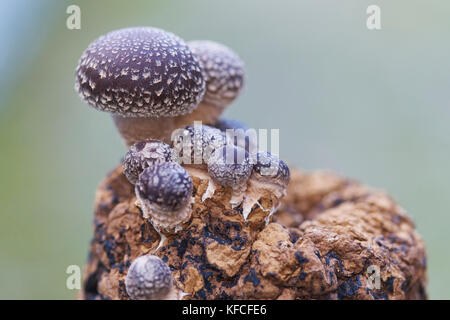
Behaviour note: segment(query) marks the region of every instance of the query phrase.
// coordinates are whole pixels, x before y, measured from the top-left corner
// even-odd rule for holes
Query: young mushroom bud
[[[208,162],[208,171],[212,180],[208,186],[208,190],[205,192],[207,197],[214,193],[216,184],[226,187],[231,187],[233,191],[230,203],[234,206],[239,205],[242,201],[244,193],[247,187],[247,181],[251,175],[252,169],[248,153],[242,148],[231,145],[227,145],[215,150],[212,154]]]
[[[135,259],[128,270],[125,281],[125,287],[127,292],[131,299],[136,300],[167,300],[173,288],[173,280],[171,272],[169,268],[159,257],[152,255],[144,255]]]
[[[197,107],[205,92],[205,81],[198,61],[184,41],[175,35],[160,29],[149,27],[137,27],[117,30],[102,36],[90,44],[80,58],[76,71],[76,80],[75,87],[83,100],[98,110],[110,112],[120,133],[128,146],[145,139],[153,138],[169,143],[172,130],[178,127],[174,124],[176,116],[178,122]]]
[[[249,214],[254,204],[257,204],[259,199],[266,195],[276,198],[280,198],[285,195],[288,184],[290,180],[290,171],[288,166],[276,156],[268,152],[259,151],[250,156],[253,167],[252,173],[248,182],[248,188],[245,197],[243,207],[243,212],[245,219]],[[270,215],[274,213],[276,208],[272,208],[268,217],[267,218],[267,222],[270,218]]]
[[[273,184],[279,186],[282,190],[286,189],[290,179],[290,172],[289,168],[286,163],[281,160],[276,156],[268,152],[261,151],[251,155],[252,163],[254,164],[253,168],[253,172],[251,178],[262,183],[268,183]]]
[[[184,222],[188,221],[191,216],[191,208],[193,188],[193,183],[189,174],[183,167],[174,162],[165,162],[148,167],[139,175],[139,179],[135,187],[136,195],[139,204],[143,212],[144,217],[150,220],[157,231],[163,230],[169,232],[176,232],[180,230]]]
[[[143,141],[138,142],[131,146],[129,150],[126,154],[122,162],[124,173],[130,182],[135,185],[138,180],[139,176],[144,170],[146,168],[153,165],[165,162],[169,162],[173,160],[173,151],[170,146],[160,141],[152,139],[148,139]]]
[[[200,177],[201,178],[205,178],[208,161],[213,151],[227,144],[225,135],[218,129],[195,122],[194,126],[188,126],[183,129],[180,129],[174,132],[172,144],[174,151],[174,161],[181,163],[190,170],[191,173]]]
[[[245,74],[243,62],[236,53],[226,46],[217,42],[201,40],[187,42],[192,51],[199,59],[203,72],[206,83],[206,92],[203,99],[197,109],[189,116],[193,120],[201,120],[206,124],[213,126],[223,111],[240,93],[243,87]]]

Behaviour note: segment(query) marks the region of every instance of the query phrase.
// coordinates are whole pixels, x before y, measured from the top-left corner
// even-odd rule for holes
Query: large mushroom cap
[[[76,89],[84,100],[97,109],[110,112],[125,117],[151,117],[184,115],[191,112],[202,99],[205,89],[205,82],[197,59],[182,39],[171,33],[160,29],[149,27],[137,27],[113,31],[99,38],[90,44],[81,57],[76,72]]]
[[[189,47],[199,59],[204,73],[206,84],[206,91],[204,101],[221,106],[227,105],[233,101],[239,94],[243,88],[245,75],[243,62],[236,53],[226,46],[216,42],[204,40],[197,40],[188,42]]]

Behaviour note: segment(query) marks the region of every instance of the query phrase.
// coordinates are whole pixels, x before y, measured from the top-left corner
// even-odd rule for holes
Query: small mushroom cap
[[[206,83],[206,92],[204,98],[205,101],[219,106],[225,106],[231,103],[240,93],[244,85],[244,80],[245,74],[243,62],[236,53],[226,46],[217,42],[202,40],[198,40],[188,42],[189,47],[199,59],[203,70]]]
[[[184,128],[181,135],[178,136],[172,143],[175,150],[175,157],[179,163],[189,161],[189,155],[191,164],[204,164],[206,165],[213,151],[223,146],[227,143],[226,137],[219,129],[205,125],[191,125]],[[183,154],[189,149],[190,155]]]
[[[290,178],[290,172],[289,168],[286,163],[279,159],[277,156],[273,155],[269,152],[258,152],[251,155],[251,160],[253,164],[253,176],[255,176],[259,179],[276,183],[284,187],[288,185]]]
[[[140,175],[144,170],[146,168],[153,165],[165,162],[170,162],[173,158],[173,151],[170,146],[158,140],[150,139],[138,142],[130,147],[130,150],[126,154],[122,162],[124,173],[128,179],[132,184],[136,184]]]
[[[227,145],[215,150],[212,154],[208,162],[208,171],[213,181],[222,186],[237,188],[242,187],[247,181],[251,174],[253,165],[251,164],[248,153],[243,148],[232,145]]]
[[[136,300],[149,300],[164,299],[169,293],[173,284],[173,280],[171,272],[169,268],[159,257],[152,255],[143,255],[134,260],[129,269],[125,281],[126,290],[131,299]]]
[[[175,116],[182,115],[192,112],[201,100],[205,90],[205,83],[199,62],[182,39],[171,33],[157,28],[147,27],[138,27],[116,30],[102,36],[90,44],[80,58],[76,71],[76,82],[75,87],[82,99],[97,109],[125,117],[146,117]]]
[[[140,174],[138,182],[136,185],[136,192],[138,192],[140,198],[150,202],[154,208],[156,208],[160,211],[170,214],[170,212],[176,212],[185,207],[189,204],[192,198],[193,186],[192,180],[188,172],[180,165],[174,162],[165,162],[148,167]]]

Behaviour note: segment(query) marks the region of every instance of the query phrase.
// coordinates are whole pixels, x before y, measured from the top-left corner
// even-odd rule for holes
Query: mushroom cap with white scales
[[[203,40],[188,41],[188,45],[195,55],[199,58],[206,82],[206,92],[204,97],[204,101],[216,105],[220,107],[224,107],[232,102],[240,93],[244,85],[244,76],[245,78],[244,64],[237,54],[225,45],[213,41]]]
[[[197,59],[182,39],[171,33],[157,28],[149,27],[136,27],[113,31],[99,38],[90,44],[81,57],[76,72],[76,88],[82,99],[95,108],[125,117],[147,117],[176,116],[190,113],[198,104],[202,98],[205,90],[205,82]]]
[[[212,153],[208,163],[208,171],[213,181],[219,185],[229,187],[236,189],[243,188],[252,172],[253,165],[251,164],[248,153],[242,148],[232,145],[227,145],[217,149]]]
[[[252,177],[262,181],[270,182],[278,185],[284,188],[286,188],[290,180],[290,171],[288,165],[284,161],[280,160],[277,156],[270,153],[266,151],[260,151],[255,153],[250,156],[253,167]]]
[[[173,230],[177,229],[191,217],[191,208],[193,189],[193,183],[190,175],[182,166],[174,162],[165,162],[148,167],[139,175],[139,179],[135,186],[136,196],[142,209],[144,217],[149,219],[158,230]]]
[[[174,158],[178,163],[199,165],[206,167],[208,161],[213,151],[227,144],[226,136],[218,129],[207,125],[191,125],[179,130],[180,134],[175,137],[172,142],[172,145],[174,149]],[[188,151],[188,155],[184,153]]]
[[[129,269],[125,281],[126,290],[131,299],[136,300],[156,300],[163,299],[168,296],[173,284],[173,280],[171,272],[169,268],[159,257],[152,255],[146,255],[138,257],[134,260]]]
[[[173,160],[173,151],[170,146],[160,141],[153,139],[148,139],[143,141],[140,141],[131,146],[129,150],[126,154],[122,162],[124,173],[128,179],[132,184],[136,184],[140,175],[144,170],[146,168],[153,165],[165,162],[169,162]]]

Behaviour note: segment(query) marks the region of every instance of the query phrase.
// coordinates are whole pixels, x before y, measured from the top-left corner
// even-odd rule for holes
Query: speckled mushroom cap
[[[225,145],[227,141],[225,136],[219,129],[205,125],[191,125],[184,128],[182,135],[179,136],[171,143],[175,150],[175,158],[177,162],[187,161],[189,159],[189,155],[184,155],[185,149],[190,149],[190,160],[191,164],[202,164],[206,165],[213,151]],[[183,148],[187,142],[187,148]]]
[[[82,99],[97,109],[126,117],[152,117],[184,115],[191,112],[202,99],[205,89],[205,83],[199,62],[182,39],[171,33],[157,28],[147,27],[137,27],[117,30],[102,36],[90,44],[81,57],[76,72],[76,82],[75,87]]]
[[[148,201],[159,210],[165,212],[175,212],[187,206],[191,201],[193,189],[193,182],[188,172],[180,165],[174,162],[167,162],[152,166],[147,168],[140,174],[138,183],[136,185],[136,191],[141,199]]]
[[[286,163],[279,159],[277,156],[273,155],[270,152],[263,151],[251,154],[251,161],[253,164],[253,170],[252,177],[256,176],[257,178],[276,183],[284,187],[288,185],[290,178],[290,172],[289,168]]]
[[[252,171],[252,165],[250,161],[248,153],[243,148],[232,145],[227,145],[215,150],[212,154],[208,162],[208,171],[213,181],[222,186],[237,188],[242,187],[246,182],[250,176]]]
[[[158,140],[152,139],[146,139],[148,140],[140,141],[130,147],[129,151],[126,154],[122,162],[124,173],[130,182],[134,185],[138,180],[138,178],[145,168],[159,163],[168,162],[173,160],[173,151],[170,146]]]
[[[242,89],[244,84],[244,64],[237,54],[227,47],[217,42],[202,40],[198,40],[188,42],[189,47],[199,59],[203,70],[206,82],[206,92],[204,98],[205,101],[219,106],[227,105],[237,97]]]
[[[164,297],[168,295],[173,284],[173,279],[169,268],[159,257],[152,255],[144,255],[146,256],[141,256],[134,260],[129,269],[125,281],[126,290],[131,299],[136,300],[145,300],[164,299]]]

